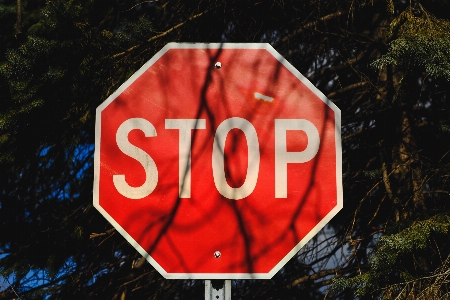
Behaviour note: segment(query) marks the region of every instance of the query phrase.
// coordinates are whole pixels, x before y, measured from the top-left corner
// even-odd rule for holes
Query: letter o
[[[257,133],[253,125],[248,120],[241,118],[235,117],[224,120],[217,128],[214,140],[212,156],[212,165],[214,182],[217,189],[221,195],[229,199],[238,200],[242,199],[250,195],[256,187],[258,177],[260,161],[260,154]],[[235,128],[240,129],[244,134],[246,138],[248,150],[248,160],[246,177],[243,186],[236,188],[230,187],[227,182],[224,167],[224,153],[226,138],[230,130]]]

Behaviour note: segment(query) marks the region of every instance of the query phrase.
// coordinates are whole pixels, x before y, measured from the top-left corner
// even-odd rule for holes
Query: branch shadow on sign
[[[110,198],[100,199],[100,205],[120,227],[120,232],[165,278],[202,278],[207,279],[270,278],[316,234],[337,211],[339,194],[337,183],[339,156],[337,141],[336,109],[294,68],[269,46],[231,47],[227,45],[201,48],[184,44],[168,47],[144,66],[102,113],[121,108],[102,130],[114,130],[131,117],[151,123],[151,135],[133,127],[125,136],[102,139],[101,149],[108,149],[102,160],[100,178],[104,181],[100,186],[111,191],[120,190],[112,183],[114,175],[124,175],[128,185],[133,188],[145,186],[148,180],[157,180],[156,184],[134,198],[104,193]],[[136,156],[123,154],[118,147],[120,138],[137,149]]]

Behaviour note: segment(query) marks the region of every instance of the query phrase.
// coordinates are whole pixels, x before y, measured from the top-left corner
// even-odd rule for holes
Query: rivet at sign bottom
[[[215,68],[218,69],[220,69],[222,66],[221,62],[216,62],[215,64]]]
[[[214,252],[214,254],[215,258],[219,258],[221,256],[221,252],[219,251],[218,251]]]

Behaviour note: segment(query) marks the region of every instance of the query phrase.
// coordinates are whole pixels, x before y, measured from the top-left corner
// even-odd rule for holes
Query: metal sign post
[[[231,300],[231,280],[205,280],[205,300]]]

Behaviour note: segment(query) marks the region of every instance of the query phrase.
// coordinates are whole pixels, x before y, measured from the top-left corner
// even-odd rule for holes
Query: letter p
[[[314,158],[318,151],[320,143],[320,139],[318,131],[312,122],[304,119],[275,119],[275,198],[287,198],[287,163],[304,163]],[[298,152],[287,152],[286,131],[288,130],[301,130],[305,132],[308,139],[308,143],[305,150]]]

